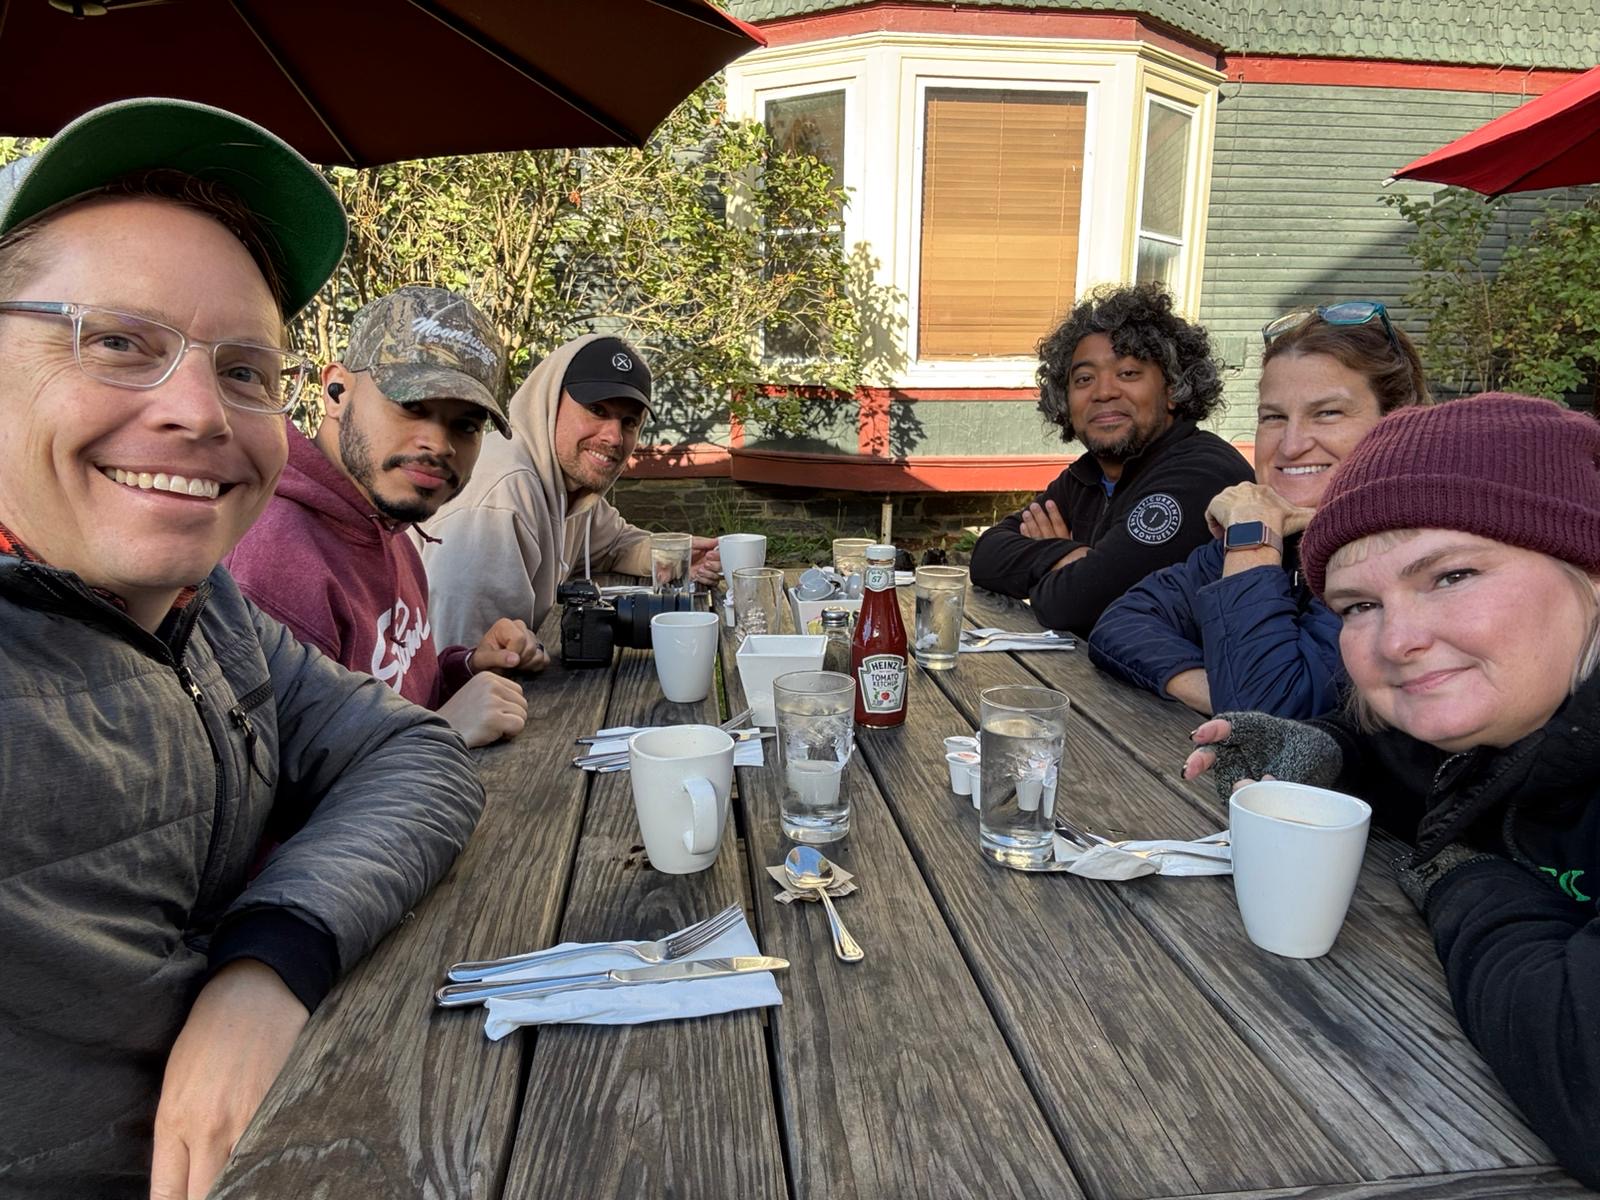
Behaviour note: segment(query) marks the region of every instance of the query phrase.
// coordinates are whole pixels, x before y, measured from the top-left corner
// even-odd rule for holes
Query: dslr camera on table
[[[564,582],[557,589],[557,602],[564,607],[560,620],[561,664],[568,669],[610,666],[616,646],[640,649],[652,649],[651,619],[660,613],[696,611],[705,608],[698,594],[683,592],[658,593],[646,586],[601,589],[589,578]]]

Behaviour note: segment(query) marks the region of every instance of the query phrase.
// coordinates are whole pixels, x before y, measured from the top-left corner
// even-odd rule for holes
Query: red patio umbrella
[[[1393,178],[1422,180],[1463,186],[1492,196],[1510,192],[1600,183],[1600,67],[1596,67],[1538,98],[1528,102],[1395,172]]]
[[[47,136],[87,109],[121,98],[158,94],[203,102],[247,116],[282,136],[313,161],[354,167],[445,154],[580,146],[641,145],[672,108],[710,75],[765,40],[757,31],[700,0],[0,0],[0,134]]]

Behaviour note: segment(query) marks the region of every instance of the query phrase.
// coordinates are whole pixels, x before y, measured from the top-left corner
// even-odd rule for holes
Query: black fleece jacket
[[[1600,675],[1587,680],[1543,728],[1505,749],[1482,747],[1451,756],[1396,731],[1362,735],[1341,717],[1314,722],[1340,740],[1346,765],[1338,786],[1368,800],[1385,825],[1418,844],[1414,864],[1438,863],[1421,902],[1462,1028],[1562,1166],[1590,1187],[1600,1187]]]
[[[1054,499],[1073,536],[1069,539],[1030,539],[1021,533],[1021,512],[1006,517],[978,539],[969,568],[973,584],[1030,602],[1041,624],[1087,636],[1104,609],[1151,572],[1181,561],[1211,538],[1204,512],[1216,494],[1231,485],[1255,479],[1249,463],[1228,442],[1181,419],[1126,464],[1111,495],[1107,497],[1099,464],[1089,453],[1078,458],[1036,499],[1039,504]],[[1055,562],[1078,547],[1089,547],[1089,554],[1061,569],[1052,569]]]

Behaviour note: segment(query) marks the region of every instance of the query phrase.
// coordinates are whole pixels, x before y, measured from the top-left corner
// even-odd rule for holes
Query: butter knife
[[[684,980],[695,980],[786,969],[790,963],[785,959],[766,956],[741,956],[685,961],[638,968],[625,968],[507,982],[489,985],[478,983],[449,984],[435,992],[436,1003],[441,1007],[458,1007],[479,1004],[490,998],[523,999],[582,989],[603,989]]]

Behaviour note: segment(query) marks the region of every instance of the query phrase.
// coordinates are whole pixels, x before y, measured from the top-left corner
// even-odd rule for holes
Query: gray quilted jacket
[[[460,740],[444,723],[369,677],[347,672],[253,607],[219,567],[189,605],[153,637],[67,572],[0,554],[0,1197],[147,1195],[151,1127],[165,1059],[206,972],[208,938],[218,925],[278,910],[302,921],[314,941],[334,947],[340,972],[358,961],[442,875],[466,841],[483,803],[482,787]],[[279,844],[253,879],[246,877],[269,829]]]

